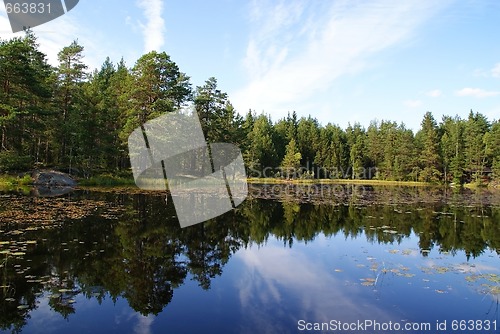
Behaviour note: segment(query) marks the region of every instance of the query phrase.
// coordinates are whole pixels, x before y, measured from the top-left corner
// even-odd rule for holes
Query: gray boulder
[[[37,171],[33,172],[32,176],[33,180],[33,184],[36,186],[53,187],[73,187],[77,185],[77,182],[69,175],[65,173],[49,170],[51,171]]]

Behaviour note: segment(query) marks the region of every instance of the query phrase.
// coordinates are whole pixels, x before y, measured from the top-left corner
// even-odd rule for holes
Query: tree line
[[[268,176],[290,178],[370,178],[401,181],[451,182],[462,183],[500,177],[500,120],[489,121],[484,115],[471,111],[466,119],[446,116],[438,123],[430,112],[426,112],[417,133],[393,121],[374,121],[366,128],[357,123],[344,129],[334,124],[322,125],[311,116],[298,118],[296,112],[289,113],[287,117],[273,121],[269,115],[257,114],[250,110],[243,116],[236,112],[227,94],[218,89],[216,78],[210,78],[202,85],[193,88],[189,78],[165,52],[152,51],[140,57],[130,69],[123,60],[115,64],[107,57],[100,69],[90,71],[84,62],[84,47],[75,41],[58,52],[58,65],[54,67],[48,64],[46,55],[40,51],[36,36],[30,30],[23,37],[0,41],[0,172],[23,171],[43,167],[65,169],[84,177],[106,173],[131,175],[127,149],[127,139],[131,132],[143,123],[160,115],[190,105],[198,113],[205,136],[209,142],[228,142],[236,144],[241,148],[249,176]]]

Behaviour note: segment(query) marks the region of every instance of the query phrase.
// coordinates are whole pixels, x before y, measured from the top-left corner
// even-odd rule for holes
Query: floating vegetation
[[[493,273],[489,273],[487,274],[469,275],[465,277],[465,280],[470,283],[483,282],[480,286],[479,292],[481,293],[493,295],[500,295],[500,275]]]
[[[114,214],[123,212],[123,208],[118,208],[107,202],[98,200],[83,199],[77,200],[69,200],[63,197],[56,197],[49,198],[41,197],[34,198],[26,197],[19,197],[9,202],[9,206],[4,211],[0,211],[0,222],[13,223],[33,223],[45,225],[51,225],[68,220],[76,220],[81,219],[95,213],[96,209],[100,208],[103,215],[108,214]],[[25,232],[19,229],[5,233],[11,235],[20,235]],[[42,228],[36,225],[25,230],[36,230]],[[31,210],[25,210],[28,206]]]
[[[363,278],[359,280],[363,281],[362,282],[361,285],[366,286],[374,286],[376,283],[376,279],[374,278]]]
[[[25,252],[13,252],[15,253],[11,253],[11,255],[16,256],[22,256],[26,254]]]
[[[438,267],[434,267],[435,271],[440,274],[443,274],[449,271],[450,269],[447,267],[440,266]]]

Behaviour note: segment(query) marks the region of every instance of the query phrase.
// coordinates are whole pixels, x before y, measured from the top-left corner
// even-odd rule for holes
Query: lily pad
[[[26,254],[25,252],[15,252],[10,255],[17,256],[22,256]]]

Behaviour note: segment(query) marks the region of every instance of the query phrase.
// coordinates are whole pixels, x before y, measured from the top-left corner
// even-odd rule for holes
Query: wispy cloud
[[[140,24],[144,40],[144,51],[147,52],[155,50],[159,50],[164,44],[165,38],[164,40],[165,28],[164,21],[162,17],[163,7],[163,0],[138,0],[137,3],[138,7],[142,9],[147,22],[144,24]]]
[[[500,91],[489,91],[478,88],[464,88],[456,92],[457,97],[458,96],[468,96],[478,98],[482,98],[489,97],[498,96],[500,95]]]
[[[442,96],[442,91],[438,89],[434,89],[434,90],[429,91],[425,94],[430,97],[434,97],[434,98]]]
[[[492,68],[491,73],[491,74],[493,77],[500,78],[500,63],[498,63]]]
[[[412,108],[417,108],[421,106],[422,104],[423,103],[419,100],[407,100],[402,103],[407,107]]]
[[[365,5],[349,1],[321,2],[286,1],[287,7],[282,1],[277,5],[270,5],[266,2],[254,1],[250,10],[252,30],[248,43],[244,64],[249,74],[249,80],[246,86],[231,94],[232,100],[239,110],[246,110],[250,108],[276,113],[285,113],[301,104],[310,103],[309,99],[318,92],[327,92],[333,82],[343,75],[356,73],[371,66],[371,56],[400,42],[409,38],[421,24],[438,12],[448,3],[443,1],[437,5],[429,0],[397,2],[386,0],[378,0]]]

